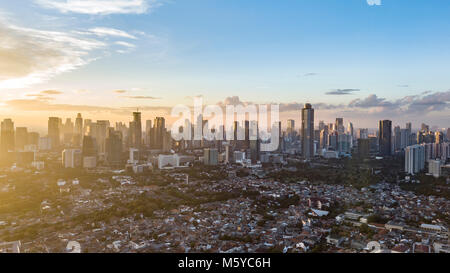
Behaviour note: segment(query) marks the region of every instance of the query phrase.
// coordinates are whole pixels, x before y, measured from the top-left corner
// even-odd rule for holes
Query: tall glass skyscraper
[[[302,127],[301,131],[302,137],[302,153],[305,158],[310,158],[314,157],[314,110],[311,105],[311,104],[306,103],[305,106],[302,110]]]
[[[392,121],[388,120],[383,120],[379,122],[379,136],[378,134],[379,151],[380,155],[385,156],[390,156],[392,153]]]

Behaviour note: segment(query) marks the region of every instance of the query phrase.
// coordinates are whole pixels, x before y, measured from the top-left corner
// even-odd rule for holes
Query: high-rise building
[[[439,178],[441,175],[441,168],[442,162],[439,160],[432,160],[428,161],[428,173],[432,175],[436,178]]]
[[[326,125],[320,132],[320,143],[319,147],[322,149],[323,149],[327,148],[328,144],[328,129]]]
[[[401,130],[400,126],[395,126],[394,129],[394,151],[398,151],[401,150],[401,141],[402,139]]]
[[[82,166],[82,154],[81,150],[77,149],[65,149],[62,153],[62,163],[64,168],[78,168]]]
[[[146,120],[145,136],[144,141],[145,145],[150,146],[151,140],[152,123],[152,121],[150,120]]]
[[[14,151],[15,147],[15,141],[14,122],[10,119],[4,119],[1,123],[1,136],[0,153],[3,155],[9,151]]]
[[[251,124],[250,128],[251,128],[249,144],[250,145],[249,150],[250,148],[250,157],[252,164],[256,164],[260,159],[260,148],[259,131],[258,122],[256,121],[251,121],[250,124]]]
[[[385,156],[390,156],[392,153],[392,121],[388,120],[384,120],[379,122],[379,133],[378,137],[379,149],[380,155]]]
[[[72,141],[73,145],[77,146],[81,146],[82,139],[84,134],[83,123],[83,119],[80,113],[78,113],[76,118],[74,128],[73,137]]]
[[[114,131],[113,128],[109,128],[108,133],[108,135],[105,141],[105,156],[106,162],[110,165],[115,166],[119,166],[122,162],[122,142],[121,133],[117,131]]]
[[[324,130],[325,126],[325,122],[321,120],[320,122],[319,120],[319,131],[320,131]]]
[[[443,143],[444,139],[443,133],[439,131],[438,131],[436,132],[435,133],[435,143]]]
[[[358,140],[358,153],[360,157],[365,158],[369,157],[370,153],[370,140],[367,138],[361,138],[359,139]]]
[[[448,142],[450,142],[450,128],[448,128],[447,131],[446,137]]]
[[[214,166],[218,165],[218,150],[216,149],[205,148],[204,151],[204,163],[205,165]]]
[[[162,117],[156,117],[154,120],[154,125],[151,135],[151,140],[152,138],[151,145],[152,149],[155,149],[162,150],[164,145],[164,139],[166,135],[165,119]]]
[[[405,150],[405,172],[409,174],[416,174],[423,170],[425,167],[425,147],[422,145],[414,145],[407,147]]]
[[[287,122],[287,131],[288,137],[292,138],[295,134],[295,121],[291,119],[290,118]]]
[[[301,117],[302,123],[301,135],[302,139],[302,153],[305,158],[310,158],[314,157],[314,110],[311,105],[312,104],[307,103],[302,110],[302,119]]]
[[[26,144],[27,146],[28,142],[28,131],[26,127],[17,127],[16,130],[15,138],[15,142],[16,150],[19,151],[23,151]]]
[[[28,136],[27,144],[34,145],[38,146],[39,144],[39,142],[40,134],[36,132],[30,132],[29,131]]]
[[[83,137],[82,153],[83,157],[95,157],[97,154],[95,140],[92,136],[87,135]]]
[[[343,118],[336,118],[336,120],[335,127],[339,134],[341,134],[345,133],[345,130]]]
[[[142,142],[142,132],[141,113],[139,112],[134,112],[133,115],[133,120],[130,124],[130,141],[131,147],[135,148],[136,149],[141,150]]]
[[[361,128],[357,130],[357,139],[368,139],[369,137],[369,133],[367,128]]]
[[[59,148],[60,146],[60,133],[61,123],[61,119],[57,117],[50,117],[48,121],[48,136],[51,140],[52,149],[55,150]]]
[[[83,135],[83,119],[81,113],[78,113],[75,122],[74,133],[78,135]]]

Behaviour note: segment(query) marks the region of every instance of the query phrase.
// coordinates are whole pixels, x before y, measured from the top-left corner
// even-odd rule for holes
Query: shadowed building
[[[392,121],[388,120],[382,120],[384,121],[379,121],[379,137],[378,135],[379,151],[380,155],[385,156],[389,156],[393,153],[391,152],[392,148]]]
[[[305,106],[302,110],[302,126],[301,130],[302,144],[302,153],[305,158],[310,158],[314,157],[314,110],[311,105],[312,104],[305,104]]]

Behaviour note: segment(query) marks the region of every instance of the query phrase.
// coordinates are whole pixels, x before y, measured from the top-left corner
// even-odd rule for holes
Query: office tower
[[[172,141],[173,139],[170,131],[164,130],[163,133],[163,140],[162,149],[164,153],[170,152],[171,148],[172,150],[173,143]]]
[[[154,120],[153,129],[151,133],[151,148],[153,149],[162,150],[164,145],[164,139],[166,134],[165,119],[162,117],[156,117]]]
[[[369,139],[370,147],[370,151],[374,153],[378,151],[379,149],[379,142],[377,137],[371,137],[371,136],[367,139]]]
[[[439,178],[441,175],[441,166],[442,164],[440,160],[432,160],[428,161],[428,173],[434,176],[435,178]]]
[[[361,158],[365,158],[369,157],[370,153],[370,141],[367,137],[366,139],[361,138],[357,140],[358,144],[358,153]]]
[[[400,132],[400,149],[403,149],[409,146],[410,141],[410,133],[408,129],[401,129]]]
[[[357,130],[357,139],[368,139],[369,137],[369,133],[367,128],[361,128]]]
[[[82,154],[81,150],[77,149],[64,149],[62,153],[62,162],[63,168],[78,168],[82,166]]]
[[[337,151],[338,149],[338,135],[339,135],[337,131],[332,131],[332,132],[328,134],[328,148],[333,149],[331,150]]]
[[[152,123],[152,121],[150,120],[146,120],[146,125],[145,132],[144,143],[146,146],[150,146],[151,140]]]
[[[379,151],[380,155],[385,156],[389,156],[393,153],[391,152],[392,148],[392,121],[388,120],[384,120],[379,122],[379,137],[378,135]]]
[[[413,175],[418,173],[424,169],[425,167],[425,147],[422,145],[412,145],[414,146],[410,146],[405,149],[405,172]]]
[[[97,155],[95,139],[91,136],[87,135],[83,137],[82,153],[83,157],[94,157]]]
[[[122,161],[122,154],[123,150],[122,149],[123,145],[122,141],[121,134],[120,132],[116,131],[115,132],[113,128],[109,128],[108,133],[108,135],[105,141],[105,156],[106,162],[110,165],[114,166],[118,166],[121,165]]]
[[[411,133],[412,131],[412,124],[413,123],[410,122],[406,123],[406,129],[408,129]]]
[[[320,148],[323,149],[327,148],[328,144],[328,132],[327,127],[323,127],[325,128],[321,130],[320,135]]]
[[[36,132],[29,132],[28,135],[27,140],[27,144],[34,145],[39,145],[39,142],[40,134]]]
[[[238,121],[234,121],[233,124],[233,137],[232,142],[234,147],[237,148],[238,148],[239,139],[240,140],[242,140],[242,135],[241,137],[242,131]]]
[[[86,119],[85,121],[84,119],[83,130],[83,137],[86,133],[87,134],[88,129],[90,124],[92,124],[92,120],[90,119]]]
[[[350,153],[351,149],[351,136],[348,134],[338,134],[338,149],[337,149],[339,153],[346,154]]]
[[[15,146],[17,151],[23,151],[26,144],[27,146],[28,142],[28,131],[26,127],[18,127],[16,128],[15,141]]]
[[[78,113],[75,122],[73,135],[72,144],[76,146],[81,146],[82,138],[82,137],[84,134],[83,123],[83,119],[80,113]]]
[[[14,151],[15,147],[15,139],[14,124],[12,120],[10,119],[4,119],[1,123],[1,132],[0,153],[2,157],[6,157],[7,152],[12,151]]]
[[[108,129],[109,127],[110,129],[110,122],[107,120],[98,120],[96,123],[97,127],[97,131],[95,137],[95,138],[98,148],[97,152],[102,155],[106,154],[105,153],[105,143],[107,135]]]
[[[428,132],[429,130],[429,126],[423,123],[421,125],[421,131],[424,132]]]
[[[73,139],[74,129],[74,125],[70,118],[67,118],[66,121],[62,127],[62,135],[63,143],[66,144],[71,143]]]
[[[205,165],[214,166],[218,165],[218,151],[217,149],[205,148],[204,151],[204,163]]]
[[[325,125],[324,121],[319,121],[319,131],[320,131],[324,130],[325,126]]]
[[[302,110],[302,118],[301,116],[302,124],[301,134],[302,140],[302,152],[304,157],[306,158],[310,158],[314,157],[314,110],[311,105],[312,104],[307,103]]]
[[[401,134],[401,130],[400,126],[395,126],[394,129],[394,151],[398,151],[401,150],[401,142],[402,138]]]
[[[354,130],[353,123],[349,122],[347,128],[347,133],[350,137],[349,140],[350,140],[349,144],[350,146],[350,150],[352,149],[354,145],[353,146],[354,138]]]
[[[351,122],[349,122],[347,128],[347,132],[349,135],[353,137],[354,135],[354,130],[353,123]]]
[[[291,119],[290,118],[287,122],[287,133],[289,138],[293,138],[295,135],[295,121]]]
[[[435,133],[435,143],[439,143],[437,144],[443,143],[444,139],[443,133],[439,131],[438,131],[436,132]]]
[[[250,145],[249,150],[250,148],[250,157],[252,164],[256,164],[260,159],[260,146],[259,133],[259,129],[258,122],[256,121],[251,121],[250,124],[251,124],[250,141],[249,139],[250,144],[248,145]]]
[[[60,146],[60,129],[61,119],[57,117],[50,117],[48,121],[48,136],[51,140],[51,145],[53,150],[57,150]]]
[[[447,131],[446,137],[448,142],[450,142],[450,128],[448,128]]]
[[[75,122],[74,133],[77,135],[83,135],[83,119],[81,113],[78,113]]]
[[[336,120],[335,127],[339,134],[343,134],[345,131],[344,123],[343,118],[336,118]]]
[[[139,112],[134,112],[133,115],[133,120],[130,124],[130,145],[131,147],[136,149],[141,150],[142,140],[142,130],[141,117],[141,113]]]

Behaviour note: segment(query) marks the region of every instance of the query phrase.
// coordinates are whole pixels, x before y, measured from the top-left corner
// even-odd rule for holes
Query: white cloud
[[[367,0],[367,4],[371,6],[375,6],[373,5],[380,6],[381,4],[381,0]]]
[[[0,57],[0,89],[4,89],[22,88],[45,81],[59,74],[73,70],[87,64],[94,59],[89,54],[95,50],[106,47],[106,44],[97,40],[84,38],[71,34],[60,32],[39,30],[15,26],[0,20]]]
[[[118,41],[116,42],[115,43],[115,44],[130,48],[134,48],[137,47],[133,44],[126,42],[122,41]]]
[[[132,39],[137,39],[137,37],[126,32],[121,30],[111,28],[99,27],[95,27],[97,28],[93,28],[89,29],[90,32],[100,37],[110,36],[117,37]]]
[[[63,13],[76,13],[98,15],[121,14],[143,14],[161,5],[160,1],[154,0],[35,0],[36,3],[45,8],[52,9],[56,9]]]

